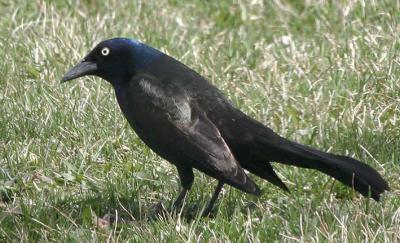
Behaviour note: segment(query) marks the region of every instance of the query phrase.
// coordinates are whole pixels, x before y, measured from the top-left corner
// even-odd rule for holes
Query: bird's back
[[[159,80],[167,85],[171,85],[176,86],[188,95],[190,102],[197,106],[219,130],[222,137],[228,145],[238,161],[244,168],[248,164],[253,162],[248,160],[255,148],[256,138],[261,135],[272,143],[281,144],[284,139],[262,124],[248,116],[235,107],[230,100],[227,99],[220,90],[219,90],[197,72],[171,57],[164,55],[150,64],[144,71],[153,75]],[[268,151],[263,148],[264,154],[275,154],[272,150]]]

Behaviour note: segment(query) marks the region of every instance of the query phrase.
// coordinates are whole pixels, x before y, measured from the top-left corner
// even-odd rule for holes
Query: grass
[[[0,215],[0,241],[42,241],[93,242],[102,241],[233,242],[400,242],[400,81],[400,42],[399,0],[359,1],[174,1],[12,1],[0,0]],[[212,219],[195,217],[210,197],[216,182],[198,172],[182,215],[154,218],[154,205],[161,201],[168,209],[179,191],[179,183],[175,169],[148,149],[130,128],[120,111],[111,88],[107,83],[92,77],[61,85],[59,78],[100,40],[117,36],[134,37],[168,53],[199,72],[222,90],[241,110],[272,128],[282,136],[332,152],[353,156],[376,168],[389,182],[391,189],[379,203],[367,199],[318,172],[279,165],[275,165],[279,174],[291,189],[291,194],[287,194],[268,183],[255,179],[265,192],[259,199],[245,194],[226,186],[219,200],[219,213]],[[116,223],[109,224],[108,217],[117,217]]]

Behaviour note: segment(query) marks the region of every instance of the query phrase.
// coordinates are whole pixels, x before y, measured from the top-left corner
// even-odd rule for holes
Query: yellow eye
[[[105,47],[101,50],[101,54],[104,56],[105,56],[109,55],[110,51],[111,50],[107,47]]]

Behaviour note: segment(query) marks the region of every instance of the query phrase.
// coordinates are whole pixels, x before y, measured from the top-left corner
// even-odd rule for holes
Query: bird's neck
[[[122,97],[124,94],[124,92],[123,91],[127,88],[125,87],[129,82],[129,81],[121,79],[115,79],[117,80],[113,80],[113,82],[110,82],[112,85],[115,91],[115,93],[117,97],[120,96]]]
[[[137,72],[138,71],[144,68],[150,63],[160,57],[164,54],[158,50],[146,45],[142,43],[136,43],[134,48],[133,49],[134,68]]]

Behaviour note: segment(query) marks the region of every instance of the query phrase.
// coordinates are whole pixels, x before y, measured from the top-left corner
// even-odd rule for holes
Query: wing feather
[[[163,135],[161,136],[148,138],[149,142],[146,144],[163,144],[163,146],[168,146],[169,150],[184,154],[186,158],[191,158],[186,162],[191,164],[191,166],[242,190],[258,195],[260,192],[258,188],[246,174],[234,157],[230,149],[224,140],[216,126],[213,123],[195,102],[181,89],[168,82],[163,83],[151,76],[146,75],[136,77],[131,82],[132,91],[140,94],[135,96],[136,100],[132,102],[138,104],[138,107],[145,107],[140,110],[140,116],[143,122],[153,122],[152,129],[146,132],[155,132]],[[164,156],[170,159],[174,159],[174,154],[172,151],[169,156]]]

